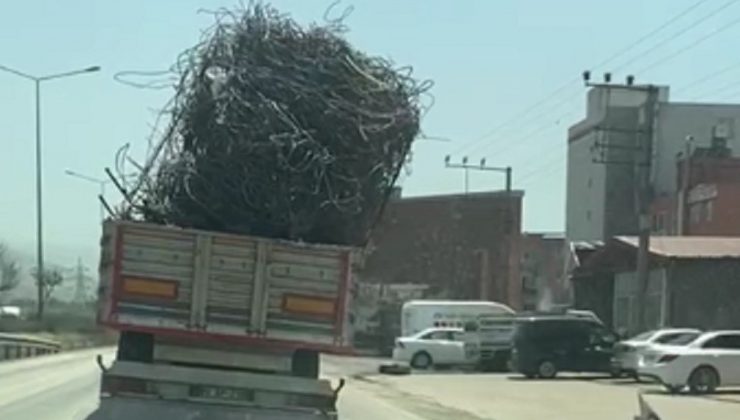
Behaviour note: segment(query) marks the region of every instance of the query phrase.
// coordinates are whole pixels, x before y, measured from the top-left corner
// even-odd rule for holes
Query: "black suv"
[[[598,322],[592,319],[562,316],[536,316],[517,319],[512,356],[512,368],[528,377],[554,378],[558,372],[606,372],[613,373],[612,361],[613,345],[617,340],[617,336]]]

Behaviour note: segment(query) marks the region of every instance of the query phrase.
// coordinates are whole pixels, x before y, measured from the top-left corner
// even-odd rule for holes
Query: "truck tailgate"
[[[189,334],[204,338],[226,338],[251,342],[256,341],[322,350],[342,350],[347,343],[345,338],[347,296],[349,292],[353,248],[336,246],[317,245],[132,222],[106,221],[101,245],[99,316],[103,324],[122,330],[136,330],[161,334]]]

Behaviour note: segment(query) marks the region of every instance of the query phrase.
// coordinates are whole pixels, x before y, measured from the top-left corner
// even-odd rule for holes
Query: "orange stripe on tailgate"
[[[335,312],[335,301],[321,297],[308,296],[304,295],[286,294],[283,298],[282,310],[289,313],[301,314],[333,318]]]
[[[123,284],[123,290],[125,293],[145,296],[168,298],[177,298],[177,283],[172,281],[165,281],[139,278],[125,277]]]

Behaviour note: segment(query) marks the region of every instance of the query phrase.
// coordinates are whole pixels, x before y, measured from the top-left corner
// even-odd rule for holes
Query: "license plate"
[[[197,386],[190,386],[190,396],[196,398],[219,400],[240,401],[252,401],[254,397],[254,393],[252,391],[244,389],[230,387],[210,386],[197,385]]]

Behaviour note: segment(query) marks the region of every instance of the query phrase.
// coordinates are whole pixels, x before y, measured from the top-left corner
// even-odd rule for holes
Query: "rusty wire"
[[[214,11],[215,22],[199,44],[181,54],[169,75],[157,72],[156,77],[177,81],[175,97],[166,111],[170,120],[156,153],[144,167],[142,179],[131,187],[131,205],[123,216],[182,226],[316,242],[360,245],[366,241],[409,154],[412,142],[420,132],[420,117],[425,109],[420,97],[431,88],[431,82],[413,79],[410,67],[397,68],[388,60],[367,55],[353,48],[343,36],[346,12],[337,18],[327,19],[327,24],[302,28],[291,18],[264,4],[251,4],[238,10]],[[145,87],[162,87],[162,82],[136,82]]]

